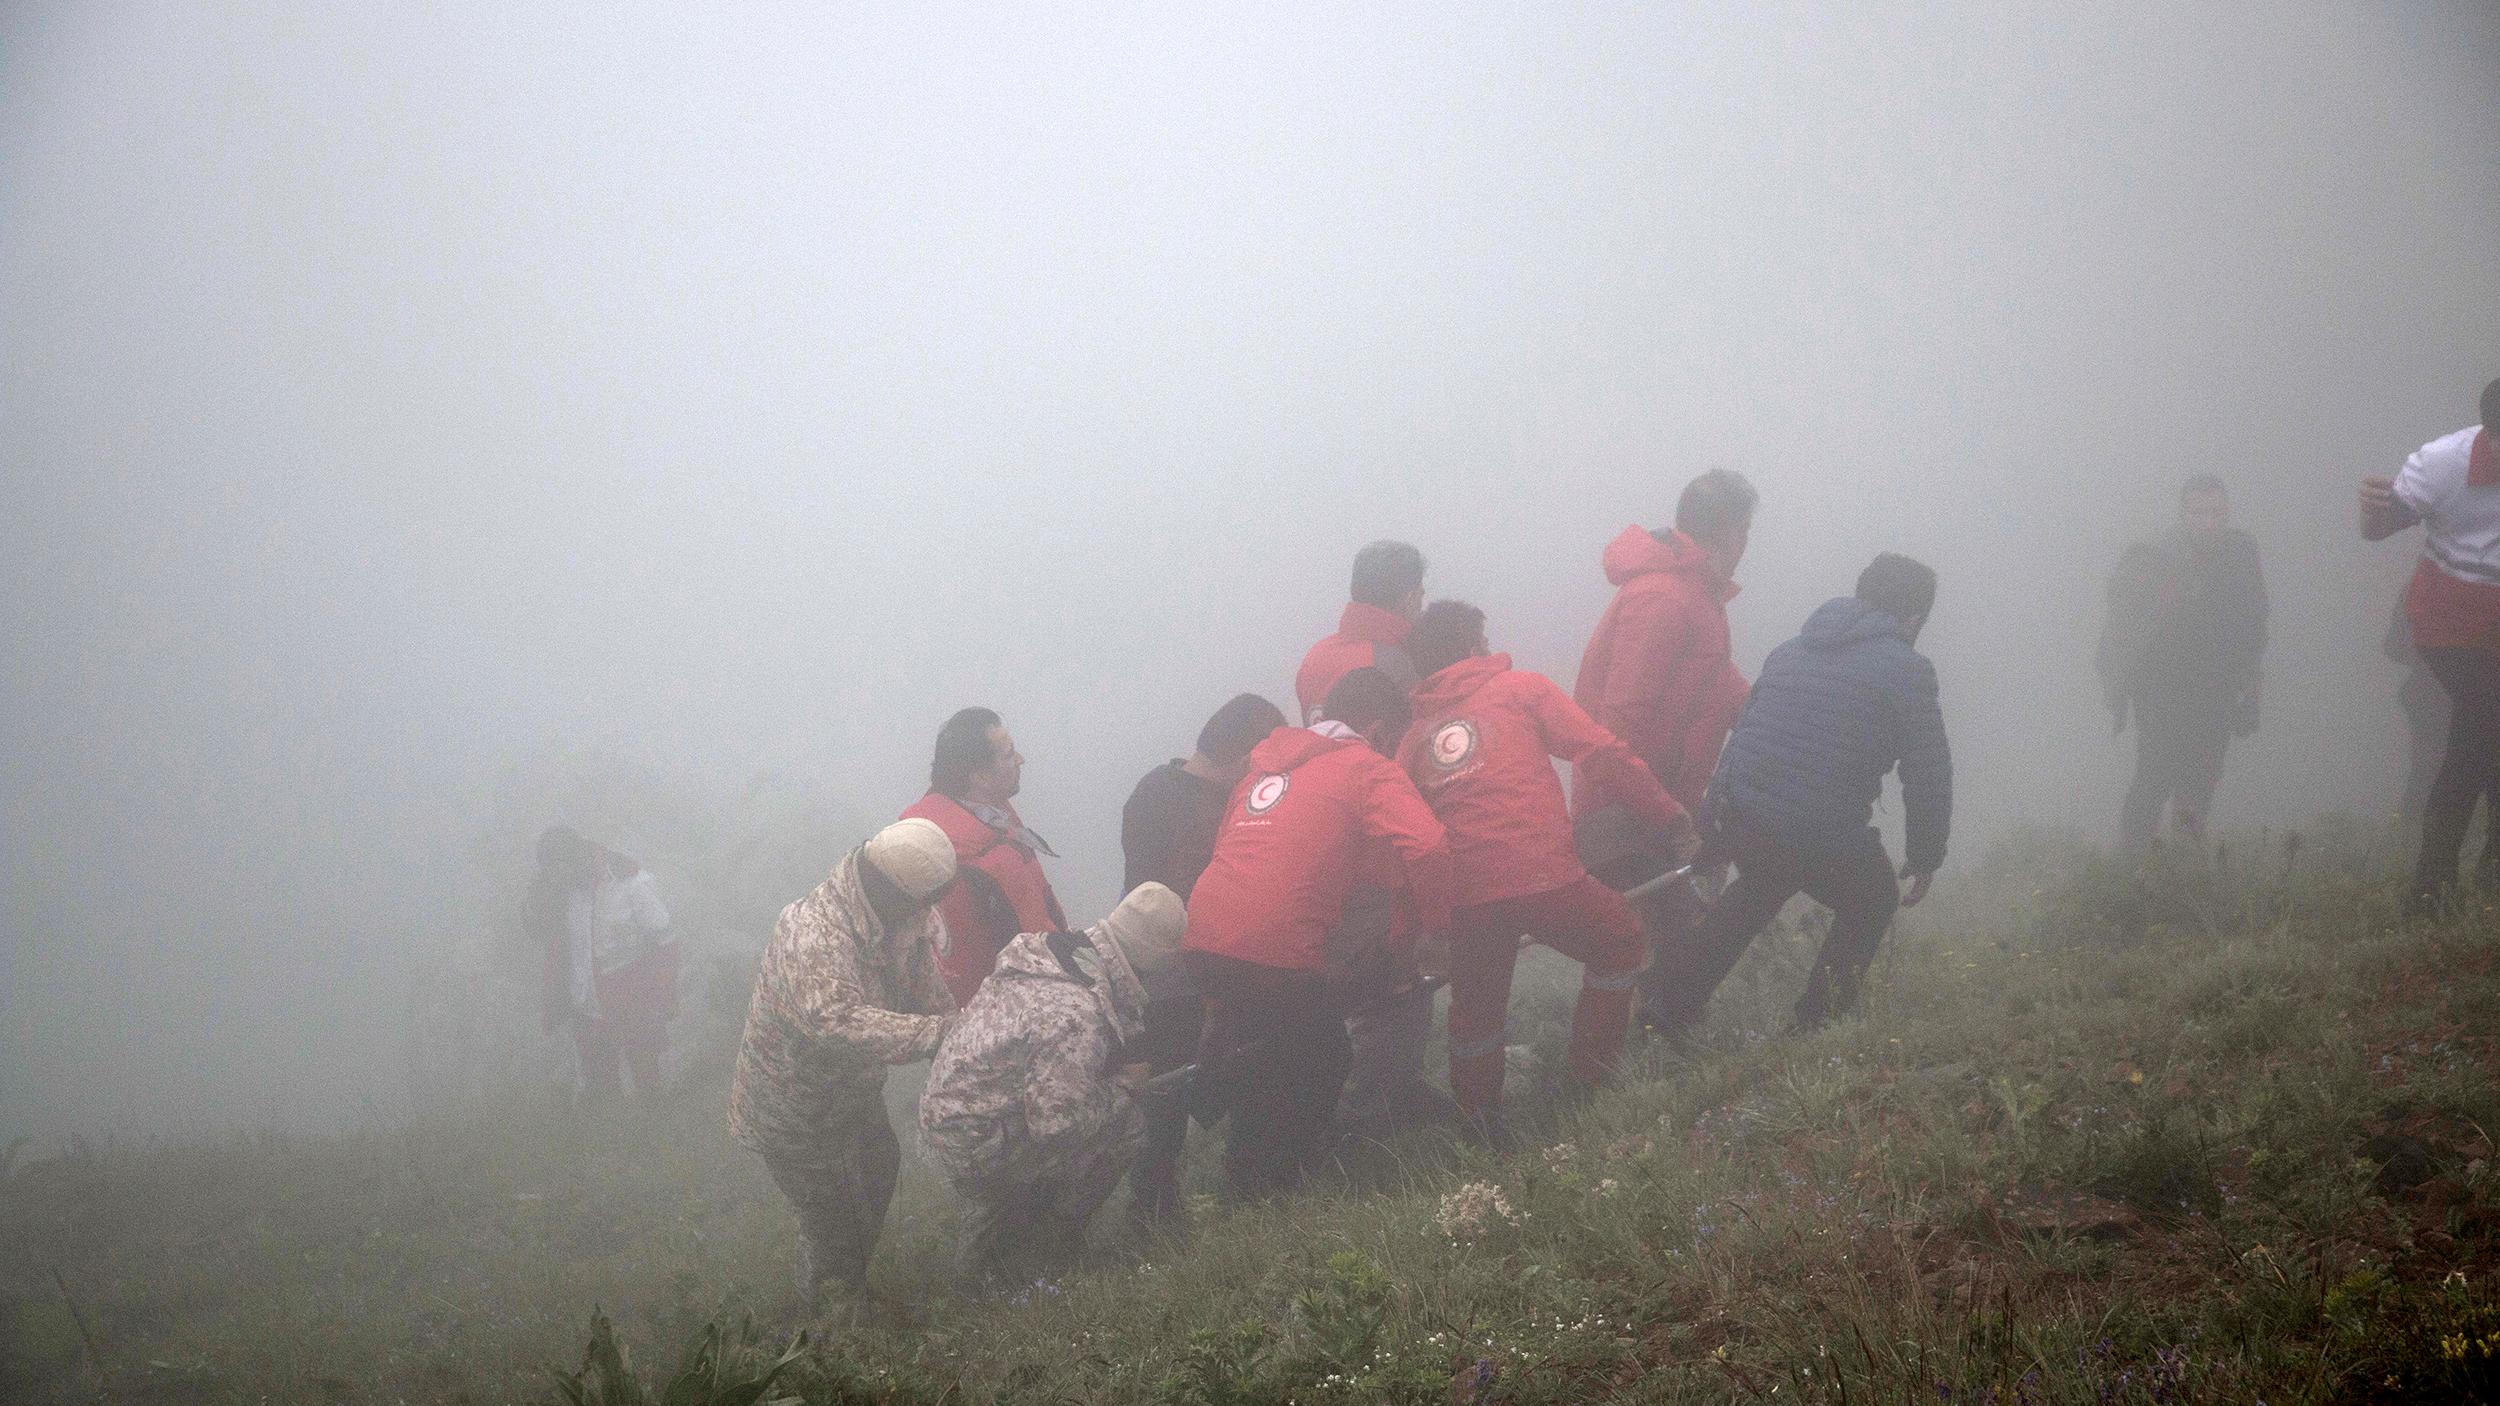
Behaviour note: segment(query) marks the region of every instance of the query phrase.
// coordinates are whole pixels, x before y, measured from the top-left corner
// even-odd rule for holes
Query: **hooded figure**
[[[1168,887],[1146,882],[1086,934],[1030,933],[1011,941],[936,1054],[918,1115],[930,1160],[967,1201],[965,1256],[977,1270],[1037,1271],[1075,1255],[1086,1225],[1134,1160],[1144,1142],[1144,1117],[1122,1077],[1123,1051],[1143,1031],[1147,982],[1175,963],[1185,927],[1186,907]]]
[[[1614,594],[1585,648],[1573,692],[1575,700],[1596,723],[1626,744],[1683,808],[1697,814],[1724,741],[1747,696],[1748,683],[1733,662],[1727,608],[1740,589],[1732,578],[1749,541],[1755,493],[1739,475],[1716,469],[1689,482],[1679,500],[1673,529],[1628,527],[1604,548],[1600,565]],[[1634,903],[1648,936],[1651,957],[1638,981],[1642,1021],[1654,1027],[1676,1003],[1659,979],[1671,966],[1670,948],[1688,941],[1702,914],[1698,898],[1687,885],[1670,885]],[[1573,816],[1601,833],[1619,829],[1623,816],[1609,817],[1604,786],[1584,768],[1574,767]],[[1631,846],[1629,869],[1601,861],[1604,880],[1618,888],[1653,877],[1678,863],[1671,854],[1646,841]]]
[[[1682,806],[1697,809],[1728,729],[1745,701],[1747,684],[1733,662],[1726,606],[1740,589],[1729,579],[1723,558],[1681,531],[1653,532],[1630,526],[1604,549],[1602,564],[1607,580],[1618,589],[1584,651],[1574,691],[1575,700],[1602,727],[1624,741]],[[1574,793],[1579,809],[1589,809],[1595,789],[1582,778]]]
[[[882,1099],[886,1068],[931,1057],[952,1019],[953,1003],[938,970],[932,902],[955,878],[955,853],[945,834],[929,820],[907,820],[891,825],[842,860],[828,880],[783,911],[763,957],[739,1050],[730,1094],[729,1127],[738,1142],[757,1152],[798,1213],[802,1235],[800,1293],[812,1309],[828,1279],[854,1294],[864,1290],[867,1265],[894,1187],[901,1154]]]
[[[1508,654],[1489,654],[1482,612],[1462,602],[1440,600],[1426,610],[1409,643],[1418,668],[1430,671],[1415,694],[1414,720],[1398,756],[1446,830],[1457,879],[1450,939],[1449,1061],[1452,1092],[1479,1132],[1497,1134],[1504,1071],[1506,1018],[1519,939],[1525,933],[1583,965],[1583,982],[1572,1020],[1571,1070],[1583,1087],[1603,1082],[1617,1064],[1631,1012],[1634,978],[1645,956],[1641,923],[1627,900],[1589,875],[1573,848],[1571,824],[1552,760],[1570,761],[1603,794],[1624,804],[1685,850],[1693,827],[1688,816],[1637,757],[1545,676],[1513,668]]]
[[[1662,985],[1676,1000],[1662,1024],[1671,1036],[1697,1024],[1711,995],[1751,942],[1799,891],[1832,909],[1832,924],[1795,1013],[1798,1027],[1815,1028],[1848,1008],[1897,909],[1920,901],[1946,852],[1951,817],[1952,771],[1935,670],[1914,644],[1935,600],[1936,575],[1922,564],[1885,552],[1860,576],[1856,595],[1829,601],[1813,613],[1801,634],[1769,655],[1722,756],[1704,808],[1716,851],[1734,858],[1738,873],[1689,940],[1675,947]],[[1907,891],[1898,887],[1881,835],[1869,822],[1885,776],[1898,770],[1904,812]]]

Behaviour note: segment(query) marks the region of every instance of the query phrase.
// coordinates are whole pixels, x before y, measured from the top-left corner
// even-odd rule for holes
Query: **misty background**
[[[1063,854],[1050,873],[1080,924],[1116,898],[1120,801],[1235,690],[1285,701],[1301,650],[1333,627],[1356,546],[1398,535],[1430,556],[1430,589],[1483,605],[1497,645],[1568,685],[1607,590],[1597,553],[1625,523],[1661,524],[1692,473],[1733,466],[1764,493],[1732,620],[1747,673],[1880,548],[1923,556],[1944,578],[1930,631],[1962,782],[1955,862],[2022,821],[2109,833],[2133,745],[2111,739],[2089,665],[2104,574],[2125,542],[2165,526],[2184,475],[2216,471],[2263,549],[2275,600],[2266,731],[2236,749],[2218,808],[2225,826],[2389,809],[2402,742],[2379,641],[2414,548],[2356,540],[2351,482],[2466,423],[2500,355],[2500,8],[2485,1],[2231,6],[1928,3],[1888,16],[1727,0],[1630,10],[1475,6],[1334,15],[1259,7],[834,7],[113,5],[55,2],[0,8],[0,1134],[328,1125],[397,1114],[409,984],[493,918],[480,839],[534,830],[529,780],[584,754],[735,791],[760,776],[873,824],[918,796],[938,722],[970,702],[1002,710],[1028,760],[1022,810]]]

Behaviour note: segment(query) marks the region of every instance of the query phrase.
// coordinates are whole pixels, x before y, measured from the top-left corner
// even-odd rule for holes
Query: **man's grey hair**
[[[1415,546],[1401,541],[1383,540],[1368,544],[1356,553],[1351,574],[1350,600],[1387,609],[1397,609],[1413,593],[1422,589],[1426,567],[1424,555]]]
[[[1698,541],[1718,541],[1749,524],[1758,502],[1758,492],[1741,474],[1729,469],[1713,469],[1693,479],[1684,489],[1677,504],[1675,523],[1677,530]]]

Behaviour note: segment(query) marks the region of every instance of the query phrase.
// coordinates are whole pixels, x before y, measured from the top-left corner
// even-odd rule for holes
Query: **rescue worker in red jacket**
[[[1340,680],[1357,668],[1375,668],[1410,692],[1419,677],[1401,646],[1423,604],[1426,561],[1419,549],[1405,542],[1381,540],[1361,548],[1353,563],[1349,597],[1337,631],[1311,648],[1298,671],[1295,689],[1302,719],[1316,720],[1323,700]],[[1350,1133],[1378,1137],[1412,1125],[1448,1120],[1455,1109],[1423,1074],[1433,1015],[1433,991],[1411,981],[1406,988],[1368,1000],[1349,1020],[1352,1061],[1341,1114]],[[1405,917],[1393,894],[1363,882],[1345,916],[1350,936],[1374,941]]]
[[[1022,821],[1011,802],[1019,790],[1023,760],[996,711],[977,707],[959,710],[941,727],[932,756],[930,791],[899,817],[929,819],[943,830],[956,851],[959,880],[937,907],[946,939],[939,966],[958,1007],[968,1003],[1005,945],[1021,933],[1066,931],[1067,923],[1039,859],[1057,853]]]
[[[1308,728],[1279,728],[1253,750],[1216,840],[1214,855],[1191,895],[1183,961],[1206,1007],[1198,1068],[1231,1118],[1223,1161],[1227,1185],[1235,1195],[1259,1195],[1288,1188],[1308,1170],[1329,1142],[1331,1118],[1348,1071],[1347,992],[1329,978],[1330,942],[1349,889],[1390,855],[1427,931],[1446,926],[1451,875],[1445,832],[1403,772],[1385,754],[1409,721],[1405,690],[1375,669],[1347,674],[1323,701],[1322,716]]]
[[[1419,550],[1408,543],[1382,540],[1363,547],[1354,559],[1349,601],[1342,614],[1337,632],[1319,641],[1306,655],[1295,678],[1299,715],[1305,724],[1318,721],[1323,701],[1342,678],[1357,668],[1376,667],[1403,688],[1411,689],[1418,677],[1401,646],[1423,604],[1425,559]]]
[[[1732,577],[1746,550],[1758,494],[1741,475],[1715,469],[1690,481],[1678,500],[1675,529],[1655,532],[1631,526],[1606,547],[1601,563],[1616,592],[1584,651],[1574,691],[1577,702],[1596,723],[1627,744],[1686,811],[1697,814],[1721,749],[1747,697],[1748,685],[1733,663],[1726,605],[1739,591]],[[1689,887],[1673,885],[1639,905],[1652,945],[1661,955],[1686,938],[1701,917]],[[1653,960],[1641,980],[1644,1019],[1674,1006],[1673,994],[1655,987],[1671,964]],[[1595,810],[1596,792],[1585,775],[1574,773],[1574,814]]]
[[[1625,899],[1587,874],[1575,849],[1568,810],[1550,758],[1572,762],[1591,791],[1627,806],[1665,834],[1682,858],[1696,846],[1694,822],[1638,757],[1545,676],[1513,668],[1509,656],[1488,652],[1482,611],[1460,601],[1437,601],[1424,612],[1407,646],[1425,677],[1414,694],[1416,717],[1400,749],[1401,762],[1447,830],[1455,872],[1450,948],[1451,1004],[1448,1035],[1452,1091],[1472,1127],[1487,1135],[1499,1134],[1507,1002],[1522,934],[1583,963],[1583,982],[1571,1027],[1571,1074],[1591,1087],[1613,1073],[1629,1024],[1634,978],[1644,959],[1641,922]]]

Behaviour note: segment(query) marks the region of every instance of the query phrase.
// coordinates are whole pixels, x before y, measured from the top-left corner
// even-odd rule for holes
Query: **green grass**
[[[851,1401],[1520,1402],[1655,1401],[1974,1402],[2472,1400],[2500,1395],[2500,930],[2488,909],[2432,925],[2397,925],[2394,887],[2355,862],[2254,845],[2263,861],[2138,876],[2048,853],[1977,869],[1961,908],[1912,916],[1875,969],[1866,1016],[1810,1038],[1768,1038],[1802,979],[1810,936],[1776,933],[1739,969],[1696,1057],[1646,1052],[1618,1089],[1552,1119],[1509,1157],[1413,1139],[1298,1199],[1235,1211],[1202,1203],[1186,1241],[1135,1241],[1115,1210],[1098,1224],[1093,1263],[1057,1282],[977,1299],[950,1281],[952,1212],[942,1189],[909,1170],[878,1263],[875,1321],[815,1343],[762,1387],[795,1330],[789,1216],[758,1167],[724,1137],[718,1076],[695,1076],[662,1107],[595,1117],[535,1096],[410,1128],[322,1139],[93,1147],[11,1166],[0,1194],[0,1398],[174,1401]],[[1565,1005],[1564,966],[1540,953],[1518,1024],[1550,1056]]]

